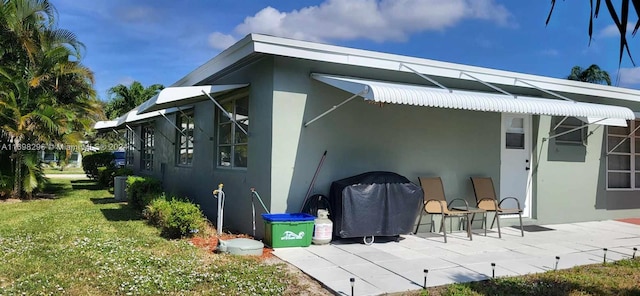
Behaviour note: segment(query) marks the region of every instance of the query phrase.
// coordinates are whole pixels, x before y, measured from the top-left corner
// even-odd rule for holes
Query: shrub
[[[170,238],[178,238],[188,236],[204,231],[206,225],[206,221],[198,205],[192,203],[188,201],[174,198],[168,198],[163,195],[159,198],[153,199],[146,207],[142,214],[148,219],[150,224],[154,225],[160,228],[163,236]]]
[[[129,176],[133,175],[133,170],[129,168],[116,168],[112,166],[107,167],[98,167],[98,176],[97,180],[100,185],[104,187],[114,187],[114,176]]]
[[[161,182],[156,179],[151,177],[129,176],[127,179],[127,196],[130,205],[139,210],[143,210],[151,201],[157,197],[162,193],[162,189]]]
[[[97,183],[104,187],[108,187],[110,182],[111,177],[114,170],[112,167],[107,167],[104,166],[96,168],[98,173],[97,176]]]
[[[100,153],[96,153],[87,155],[83,157],[82,163],[83,169],[88,177],[93,180],[98,180],[99,176],[99,172],[98,168],[101,167],[113,168],[113,163],[114,157],[112,152],[102,152]]]

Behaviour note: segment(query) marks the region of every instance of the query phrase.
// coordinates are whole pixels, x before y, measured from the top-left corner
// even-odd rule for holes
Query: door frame
[[[532,197],[532,170],[533,172],[532,155],[533,148],[532,141],[532,114],[501,113],[500,122],[501,129],[500,140],[500,193],[499,198],[501,201],[505,197],[503,194],[505,186],[505,182],[503,182],[503,174],[506,170],[502,167],[506,165],[505,161],[506,139],[506,131],[505,118],[508,116],[518,116],[524,118],[524,131],[525,135],[524,144],[527,155],[528,163],[522,164],[510,164],[512,168],[515,167],[520,167],[523,169],[528,166],[530,168],[527,172],[526,177],[526,183],[524,205],[524,210],[522,214],[522,217],[532,218],[532,208],[533,204]],[[504,215],[505,218],[518,217],[518,215]]]

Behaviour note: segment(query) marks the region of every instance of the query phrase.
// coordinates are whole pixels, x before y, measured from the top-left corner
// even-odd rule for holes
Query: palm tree
[[[14,147],[12,156],[14,175],[13,195],[21,198],[23,192],[29,193],[36,188],[40,174],[36,171],[31,154],[22,148],[30,148],[26,144],[45,143],[62,143],[71,144],[81,138],[85,131],[90,129],[93,120],[104,117],[93,87],[93,73],[79,62],[83,46],[71,32],[56,28],[55,23],[55,8],[46,0],[1,0],[0,5],[0,59],[4,62],[0,66],[0,136],[11,143]]]
[[[571,69],[571,73],[567,77],[567,79],[572,80],[593,83],[598,84],[602,84],[611,85],[611,79],[608,73],[600,68],[598,65],[593,64],[586,69],[584,69],[579,66],[575,66]]]
[[[135,81],[129,86],[119,84],[109,89],[110,100],[105,107],[105,113],[109,119],[113,119],[126,113],[150,98],[157,94],[160,90],[164,89],[164,86],[160,84],[154,84],[145,88],[139,81]]]
[[[593,36],[593,28],[594,20],[598,18],[602,2],[604,2],[609,13],[610,18],[614,23],[620,35],[619,56],[619,63],[620,65],[625,50],[632,63],[636,66],[630,51],[627,36],[629,17],[629,12],[635,13],[635,15],[640,16],[640,1],[634,0],[631,1],[627,0],[616,1],[612,0],[595,0],[589,0],[591,11],[589,19],[588,32],[590,42]],[[549,23],[556,4],[556,0],[551,0],[551,7],[545,24]],[[640,27],[640,19],[638,19],[635,24],[634,29],[630,34],[634,37]],[[620,15],[616,8],[620,4]]]

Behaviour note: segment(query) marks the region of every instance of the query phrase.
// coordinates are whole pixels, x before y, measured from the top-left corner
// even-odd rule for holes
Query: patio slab
[[[483,231],[474,230],[473,242],[468,240],[465,232],[454,232],[445,244],[441,236],[430,234],[406,235],[397,240],[376,239],[374,244],[367,246],[357,239],[336,241],[326,245],[314,245],[304,248],[282,248],[274,250],[274,255],[294,265],[329,288],[338,295],[351,295],[350,278],[355,278],[354,295],[376,295],[421,289],[424,281],[424,269],[428,269],[427,286],[436,286],[454,283],[484,280],[492,277],[491,263],[496,263],[496,277],[513,276],[542,272],[555,269],[556,261],[555,257],[559,255],[558,269],[570,268],[579,265],[602,263],[604,253],[603,248],[607,248],[607,262],[628,258],[632,256],[634,247],[640,248],[640,225],[610,220],[606,221],[545,225],[553,231],[526,232],[523,238],[518,228],[502,227],[502,239],[497,237],[497,232],[491,230],[486,237]]]

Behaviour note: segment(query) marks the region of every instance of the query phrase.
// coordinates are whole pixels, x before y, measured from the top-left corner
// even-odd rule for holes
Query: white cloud
[[[636,67],[632,68],[621,68],[618,73],[620,85],[623,86],[637,85],[640,84],[640,67]]]
[[[616,25],[614,24],[610,24],[601,30],[598,35],[602,38],[604,38],[619,37],[620,35],[619,31]],[[635,25],[636,21],[629,21],[627,25],[627,34],[630,34],[629,35],[633,32]]]
[[[225,49],[234,44],[237,40],[236,38],[230,35],[221,33],[219,32],[213,32],[215,33],[211,33],[208,37],[208,43],[210,47],[221,50]]]
[[[494,0],[332,0],[327,0],[321,4],[287,12],[283,12],[271,7],[266,7],[254,15],[245,18],[244,22],[236,26],[234,30],[235,34],[244,35],[251,33],[260,33],[284,37],[314,41],[368,39],[378,42],[390,41],[404,41],[413,33],[428,31],[437,31],[452,27],[465,20],[480,20],[492,22],[502,26],[511,26],[515,25],[512,14],[502,5],[497,4]]]

